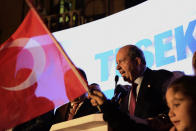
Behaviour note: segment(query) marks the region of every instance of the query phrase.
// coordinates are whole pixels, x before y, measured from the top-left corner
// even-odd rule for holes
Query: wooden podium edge
[[[71,120],[59,123],[52,125],[52,126],[50,130],[51,131],[63,130],[64,129],[73,127],[78,128],[82,127],[82,125],[86,126],[90,126],[90,127],[94,125],[105,125],[106,123],[103,119],[103,113],[98,113],[96,114],[92,114],[78,118]]]

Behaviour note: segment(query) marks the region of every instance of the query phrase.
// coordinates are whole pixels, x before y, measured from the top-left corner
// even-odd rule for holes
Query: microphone
[[[116,88],[119,78],[119,76],[117,74],[115,77],[115,88]]]
[[[116,74],[115,79],[115,84],[114,95],[111,100],[113,102],[117,102],[118,103],[120,99],[121,98],[127,95],[127,91],[123,86],[119,84],[120,85],[117,85],[119,78]]]

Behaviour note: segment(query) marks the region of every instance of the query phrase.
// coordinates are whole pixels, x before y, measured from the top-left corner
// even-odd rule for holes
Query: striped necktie
[[[74,103],[71,109],[70,110],[69,117],[68,115],[68,120],[74,119],[73,118],[76,112],[76,110],[79,104],[78,103]]]

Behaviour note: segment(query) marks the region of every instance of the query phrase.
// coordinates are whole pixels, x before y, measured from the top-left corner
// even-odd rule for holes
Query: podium
[[[56,124],[51,127],[50,131],[106,131],[110,130],[108,128],[107,121],[106,123],[103,119],[103,114],[101,113],[97,114],[93,114],[82,117],[75,119],[59,123]]]

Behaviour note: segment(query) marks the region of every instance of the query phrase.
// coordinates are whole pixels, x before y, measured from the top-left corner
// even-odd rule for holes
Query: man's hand
[[[91,99],[91,104],[94,106],[102,105],[106,100],[107,99],[104,94],[100,91],[96,90],[92,90],[91,93],[88,94],[90,99]]]

